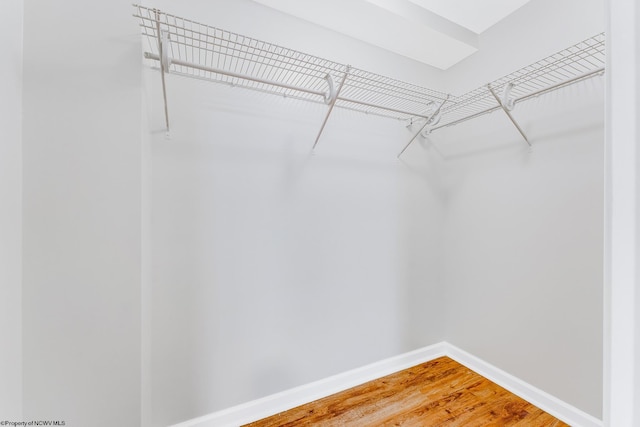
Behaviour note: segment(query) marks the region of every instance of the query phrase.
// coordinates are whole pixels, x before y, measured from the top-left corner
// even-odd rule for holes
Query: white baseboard
[[[321,398],[340,392],[375,379],[391,374],[445,355],[445,343],[443,342],[403,354],[298,387],[252,401],[217,412],[176,424],[171,427],[234,427],[264,418]]]
[[[171,427],[235,427],[273,415],[301,405],[348,389],[367,382],[443,356],[448,356],[483,376],[574,427],[603,427],[602,421],[597,419],[468,353],[446,342],[436,344],[384,360],[298,387],[174,425]]]
[[[447,356],[497,384],[564,422],[574,427],[602,427],[604,422],[537,388],[473,355],[466,352],[449,343],[443,343],[445,350]]]

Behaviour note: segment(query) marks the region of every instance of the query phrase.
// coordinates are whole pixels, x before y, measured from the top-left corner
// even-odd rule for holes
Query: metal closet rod
[[[199,70],[228,76],[270,85],[280,87],[286,89],[290,89],[310,94],[325,97],[325,92],[287,84],[267,79],[259,78],[244,74],[234,72],[212,67],[205,66],[190,62],[177,59],[171,59],[169,64],[173,64],[187,67]],[[145,51],[144,58],[161,61],[160,56]]]
[[[191,62],[177,59],[170,59],[170,64],[174,64],[199,70],[241,79],[269,85],[297,91],[322,97],[326,97],[326,92],[288,84],[276,81],[234,72],[218,68],[206,66]],[[364,106],[381,109],[392,112],[420,118],[429,119],[430,116],[407,111],[386,106],[367,102],[351,98],[338,95],[335,99],[341,101],[358,104]],[[144,53],[145,58],[162,62],[160,56],[149,52]],[[349,73],[345,71],[345,77],[349,78]]]

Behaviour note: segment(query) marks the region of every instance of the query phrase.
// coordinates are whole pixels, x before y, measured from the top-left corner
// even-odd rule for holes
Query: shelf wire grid
[[[605,62],[605,33],[600,33],[536,62],[495,80],[489,84],[496,94],[501,97],[506,85],[510,83],[514,84],[510,96],[516,103],[591,77],[604,72]],[[496,110],[501,108],[487,86],[483,86],[455,98],[454,101],[443,106],[441,123],[432,130],[453,125]]]
[[[344,84],[335,102],[336,107],[400,119],[407,119],[423,116],[434,104],[447,98],[447,94],[355,68],[342,64],[176,16],[154,9],[134,4],[142,34],[146,40],[147,56],[156,66],[160,57],[159,41],[166,34],[164,48],[171,59],[168,72],[271,93],[283,96],[325,103],[329,94],[329,75],[336,90],[344,78]]]
[[[328,75],[336,89],[344,79],[343,85],[335,101],[337,107],[404,120],[425,119],[435,110],[435,106],[446,100],[441,110],[441,120],[432,130],[456,124],[502,108],[486,85],[459,96],[449,97],[446,93],[394,79],[304,53],[176,16],[155,9],[134,5],[142,34],[146,40],[148,51],[146,55],[155,65],[160,59],[159,42],[164,32],[167,36],[164,48],[172,60],[168,72],[320,103],[326,102],[329,95]],[[506,85],[512,83],[511,97],[517,102],[587,78],[604,71],[605,57],[605,35],[601,33],[489,83],[496,94],[501,95]]]

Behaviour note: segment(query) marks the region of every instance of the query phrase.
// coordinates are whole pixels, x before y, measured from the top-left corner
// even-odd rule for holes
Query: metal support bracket
[[[511,82],[505,85],[504,88],[501,100],[502,105],[509,111],[512,111],[515,106],[515,99],[511,96],[511,92],[515,86],[515,84]]]
[[[328,90],[324,97],[324,100],[326,104],[330,104],[335,101],[336,97],[337,99],[337,94],[333,78],[332,78],[331,74],[326,74],[325,79],[327,82],[328,86]]]
[[[434,117],[438,116],[443,105],[447,102],[451,95],[448,95],[446,99],[442,100],[435,110],[433,112],[426,120],[424,124],[420,129],[411,139],[397,156],[399,158],[408,148],[412,143],[433,121]]]
[[[348,77],[351,67],[348,65],[345,70],[344,75],[338,88],[334,91],[332,78],[327,78],[328,83],[330,88],[329,93],[329,98],[330,98],[328,103],[329,107],[319,132],[317,136],[313,145],[312,150],[315,150],[321,136],[331,113],[334,107],[340,93]]]
[[[168,49],[164,49],[168,44],[168,32],[161,31],[160,22],[160,13],[157,9],[155,12],[156,22],[156,28],[158,39],[158,50],[160,58],[160,67],[164,107],[166,131],[168,137],[170,130],[168,108],[165,73],[168,73],[171,62],[168,55]]]
[[[441,118],[442,111],[441,110],[437,110],[436,114],[431,113],[433,112],[428,113],[432,116],[426,121],[427,125],[427,126],[422,129],[421,135],[426,138],[430,134],[432,129],[440,122]],[[435,105],[437,104],[433,103],[433,107],[437,106]]]
[[[486,84],[488,89],[495,99],[501,108],[505,113],[513,124],[517,129],[528,145],[531,147],[531,144],[527,137],[521,128],[515,120],[509,111],[498,97],[493,89],[490,84]]]

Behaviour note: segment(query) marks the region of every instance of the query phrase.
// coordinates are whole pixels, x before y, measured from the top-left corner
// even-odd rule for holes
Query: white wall
[[[532,0],[500,22],[490,28],[479,36],[479,51],[447,70],[446,77],[448,90],[457,95],[484,85],[497,78],[510,73],[602,32],[605,30],[605,0]]]
[[[497,112],[433,135],[432,139],[451,162],[446,178],[450,196],[446,209],[445,252],[446,314],[446,337],[448,341],[596,417],[602,417],[602,358],[603,158],[603,78],[598,77],[518,105],[513,113],[533,143],[531,151],[504,114]]]
[[[444,189],[443,177],[446,170],[446,163],[432,144],[428,140],[416,139],[399,160],[402,170],[398,177],[398,193],[399,205],[398,216],[399,226],[397,231],[399,243],[396,250],[401,261],[401,279],[398,283],[403,283],[405,291],[401,318],[402,322],[401,334],[410,349],[420,348],[431,342],[438,342],[444,339],[445,298],[444,255],[443,247],[445,238],[444,222],[446,214],[445,210],[447,195]],[[401,139],[403,146],[407,141]]]
[[[18,420],[21,416],[21,233],[22,224],[21,177],[21,121],[22,97],[22,0],[8,0],[0,3],[0,16],[9,17],[0,28],[0,58],[0,101],[0,203],[1,207],[0,212],[0,300],[3,306],[0,315],[0,335],[3,347],[0,356],[0,412],[5,419]]]
[[[159,75],[153,70],[145,74],[146,105],[150,110],[151,178],[147,189],[151,219],[149,254],[152,261],[147,291],[151,302],[146,313],[145,346],[146,397],[145,420],[155,426],[188,419],[347,370],[441,340],[442,322],[441,254],[436,243],[442,241],[442,196],[434,179],[440,162],[428,153],[401,164],[395,156],[412,135],[400,122],[335,110],[315,155],[309,153],[327,107],[169,76],[167,81],[172,132],[170,141],[164,138]],[[154,6],[176,14],[394,76],[427,82],[429,73],[439,77],[438,71],[247,1],[181,3],[153,1]],[[433,309],[424,310],[424,300],[432,302]]]
[[[444,338],[596,416],[601,415],[602,133],[602,89],[596,79],[520,106],[516,112],[538,145],[531,155],[505,118],[496,114],[436,134],[428,141],[417,141],[398,164],[394,159],[409,133],[397,124],[343,112],[333,117],[315,156],[307,155],[326,108],[169,76],[172,140],[163,139],[159,75],[147,73],[152,134],[151,235],[149,382],[151,425],[183,420],[345,370]],[[426,71],[425,85],[444,77],[331,33],[245,1],[215,5],[152,2],[168,11],[349,63],[344,52],[366,52],[362,67],[411,80],[413,72]],[[588,3],[585,21],[567,33],[555,17],[543,41],[521,55],[504,57],[494,51],[460,66],[446,81],[459,89],[484,83],[472,70],[485,70],[494,78],[600,31],[598,4]],[[548,1],[535,1],[525,39],[531,42],[552,6]],[[494,45],[527,19],[522,14],[484,40]],[[503,303],[477,319],[476,302],[493,307],[496,299]],[[504,325],[520,325],[524,333],[499,329]],[[350,49],[315,50],[326,44]],[[571,9],[576,3],[567,0],[557,7]],[[512,247],[526,243],[522,257]],[[544,316],[532,307],[537,303],[545,309]],[[532,309],[512,309],[516,302]],[[566,206],[568,195],[579,200]],[[485,223],[501,230],[495,234]],[[570,162],[572,173],[563,169]]]
[[[158,131],[152,141],[152,247],[151,362],[152,426],[181,421],[335,374],[441,340],[442,325],[439,253],[431,246],[430,259],[425,259],[421,246],[441,240],[442,202],[423,175],[396,160],[396,155],[412,134],[399,122],[345,111],[335,111],[313,156],[309,152],[327,107],[171,76],[168,80],[172,132],[169,141]],[[152,132],[163,125],[158,73],[147,74],[156,84],[150,107],[155,111]],[[428,301],[436,309],[426,310],[418,301]]]
[[[320,111],[282,105],[268,113],[250,96],[216,121],[206,122],[230,104],[223,99],[208,111],[199,103],[174,118],[176,126],[172,142],[154,136],[152,196],[154,240],[144,255],[157,251],[150,274],[171,273],[160,281],[148,309],[158,317],[143,337],[150,349],[144,360],[153,360],[153,368],[180,367],[198,354],[178,347],[161,354],[173,338],[201,344],[206,356],[217,342],[236,347],[221,354],[228,359],[267,342],[260,330],[282,331],[275,343],[299,339],[300,348],[282,350],[269,343],[266,362],[254,365],[254,378],[242,377],[254,396],[321,376],[441,339],[436,320],[443,316],[443,304],[433,311],[417,301],[443,298],[434,284],[449,280],[448,297],[462,298],[461,306],[472,306],[471,297],[493,304],[492,296],[504,303],[493,312],[450,311],[452,342],[598,416],[599,325],[597,273],[598,208],[599,126],[575,132],[588,117],[597,125],[601,113],[593,102],[598,96],[584,83],[577,95],[589,98],[565,123],[563,115],[545,117],[545,129],[526,128],[539,138],[533,153],[501,144],[518,144],[516,132],[508,141],[502,139],[510,130],[496,114],[486,119],[486,130],[455,130],[483,148],[423,142],[408,152],[413,156],[402,167],[388,162],[386,141],[398,139],[396,124],[378,125],[364,118],[336,117],[337,133],[322,140],[318,156],[309,159],[297,141],[308,141]],[[27,3],[25,20],[24,211],[24,328],[25,416],[67,419],[69,425],[139,425],[140,272],[146,268],[140,257],[140,123],[138,32],[125,2],[97,4],[86,12],[84,3],[70,0],[55,3],[39,1]],[[0,166],[2,199],[18,202],[0,221],[2,262],[8,261],[8,283],[19,283],[19,185],[19,127],[17,120],[20,77],[14,70],[21,60],[10,60],[7,78],[2,74],[3,105]],[[181,396],[175,406],[155,411],[157,419],[184,419],[247,398],[240,391],[212,403],[211,361],[200,359],[191,371],[176,370]],[[377,65],[375,50],[345,42],[317,54],[434,87],[444,85],[437,73],[388,57]],[[299,29],[291,18],[243,14],[249,2],[226,2],[222,20],[240,31],[267,38],[277,19],[282,44],[301,43],[301,50],[311,41],[292,37]],[[295,251],[300,247],[313,251],[321,266],[333,275],[318,276],[329,284],[317,298],[333,310],[328,316],[318,305],[290,313],[290,305],[277,300],[273,287],[279,285],[294,302],[307,302],[307,296],[293,292],[320,279],[303,275],[306,269],[284,261],[290,257],[311,260]],[[235,314],[231,305],[212,312],[206,298],[219,291],[220,275],[229,283],[249,278],[247,289],[225,296],[229,302],[255,294],[274,304],[274,313],[250,306]],[[441,203],[447,199],[436,181],[442,167],[438,152],[453,165],[447,181],[459,194],[451,200],[446,275],[438,269],[444,257],[425,241],[445,242],[440,226],[445,216]],[[523,65],[521,53],[541,48],[541,56],[580,40],[574,24],[544,40],[507,53],[517,66],[495,61],[502,74]],[[570,195],[581,210],[573,220],[532,215],[524,208],[537,206],[517,192],[516,184],[528,185],[537,200],[563,206],[562,195]],[[268,373],[278,372],[278,358],[310,353],[316,344],[323,366],[311,374],[299,364],[273,382]],[[556,24],[575,12],[576,3],[535,0],[527,11]],[[495,278],[479,264],[466,245],[478,247],[489,236],[494,253],[479,253],[490,264],[500,255],[532,274],[525,278],[502,262]],[[534,234],[550,237],[560,244],[533,246],[521,257],[507,252],[504,247]],[[509,213],[529,215],[528,229],[511,215],[498,224],[486,203],[503,203],[505,194],[514,198]],[[531,371],[529,362],[546,359],[558,347],[564,373]],[[498,242],[464,210],[474,208],[487,223],[515,231]],[[2,27],[3,49],[18,52],[19,18]],[[161,212],[154,208],[171,205],[172,197],[200,206],[214,217],[192,218],[187,205]],[[576,250],[592,262],[578,265],[576,257],[564,258],[560,266],[545,251]],[[266,179],[230,182],[231,190],[221,181],[256,167]],[[598,6],[592,1],[576,5],[587,30]],[[225,264],[209,266],[209,258],[175,257],[186,250],[199,255],[213,250]],[[158,388],[155,406],[168,400],[168,377],[154,376]],[[461,67],[450,81],[466,81],[471,88],[495,76],[478,74],[467,81]],[[387,309],[353,318],[353,307],[366,303]],[[200,130],[217,131],[226,126],[225,139],[202,142]],[[200,322],[226,312],[233,328]],[[233,215],[254,203],[269,220],[255,224],[263,215]],[[306,335],[308,331],[343,350],[331,353]],[[259,275],[243,269],[232,255],[243,253]],[[3,352],[3,366],[17,367],[18,354]],[[344,137],[347,128],[362,130],[374,147],[363,147],[362,133]],[[7,299],[19,302],[18,286],[3,286]],[[366,321],[373,321],[377,351],[357,344],[373,342]],[[452,261],[451,255],[465,257],[474,276]],[[559,327],[549,321],[560,317],[560,301],[570,308]],[[503,291],[515,280],[529,285],[505,296]],[[324,209],[322,200],[346,208],[340,215]],[[533,179],[550,171],[563,185]],[[12,339],[19,343],[18,325],[4,322]],[[271,125],[277,111],[288,118],[285,127]],[[196,220],[206,222],[205,239],[196,235]],[[274,254],[271,246],[279,232],[287,237]],[[592,183],[576,199],[579,177]],[[575,177],[560,170],[568,162],[576,162]],[[340,318],[352,328],[332,336]],[[534,301],[545,308],[543,322],[531,308]],[[184,158],[174,156],[181,141],[189,148]],[[457,224],[467,227],[474,239],[460,237]],[[521,311],[503,308],[524,299],[527,303]],[[370,177],[379,173],[395,183],[380,179],[372,190]],[[226,242],[248,243],[255,248],[247,252]],[[363,289],[362,274],[374,276],[373,285]],[[190,282],[183,295],[170,282]],[[526,332],[500,329],[515,324],[515,317]],[[489,283],[488,293],[477,293],[477,282]],[[372,148],[371,157],[360,163],[354,159],[363,153]],[[572,232],[583,247],[574,247],[567,238]],[[545,268],[533,264],[533,255],[547,261]],[[490,71],[469,59],[468,68]],[[381,205],[395,197],[397,210]],[[19,9],[19,1],[5,2],[1,6]],[[307,331],[295,322],[311,318]],[[174,221],[185,229],[159,227]],[[190,321],[200,325],[186,337]],[[318,240],[338,254],[316,247]],[[359,263],[354,266],[341,260],[344,255]],[[336,153],[324,145],[337,140]],[[290,212],[289,223],[280,219],[282,212]],[[313,229],[330,217],[329,227]],[[504,180],[505,172],[514,175],[514,183]],[[13,369],[9,382],[20,384]],[[256,315],[248,324],[241,314]],[[478,201],[474,189],[488,197]],[[338,301],[329,296],[347,291]],[[360,203],[349,199],[355,189]],[[560,299],[540,298],[550,292]],[[514,22],[525,23],[524,12]],[[354,51],[364,56],[350,61]],[[386,283],[392,276],[400,286]]]
[[[602,417],[602,344],[603,170],[603,79],[599,77],[520,104],[513,113],[533,142],[532,153],[504,114],[498,112],[434,133],[431,140],[448,162],[445,190],[450,197],[445,209],[446,218],[445,247],[447,311],[446,338],[452,343],[597,417]],[[449,88],[467,91],[605,30],[604,2],[600,0],[534,0],[480,36],[480,51],[452,68],[447,75]]]
[[[55,2],[33,0],[25,3],[24,20],[24,106],[23,149],[24,210],[23,354],[24,372],[24,417],[29,420],[64,420],[68,426],[140,426],[140,202],[141,76],[139,30],[133,18],[129,1],[87,2],[75,0]]]
[[[637,2],[620,0],[611,0],[609,4],[608,23],[607,58],[606,163],[605,282],[605,381],[604,418],[606,426],[632,427],[640,424],[640,296],[639,290],[640,274],[640,227],[638,223],[639,206],[640,168],[638,120],[640,112],[640,88],[638,84],[640,35],[638,28],[640,12]]]

